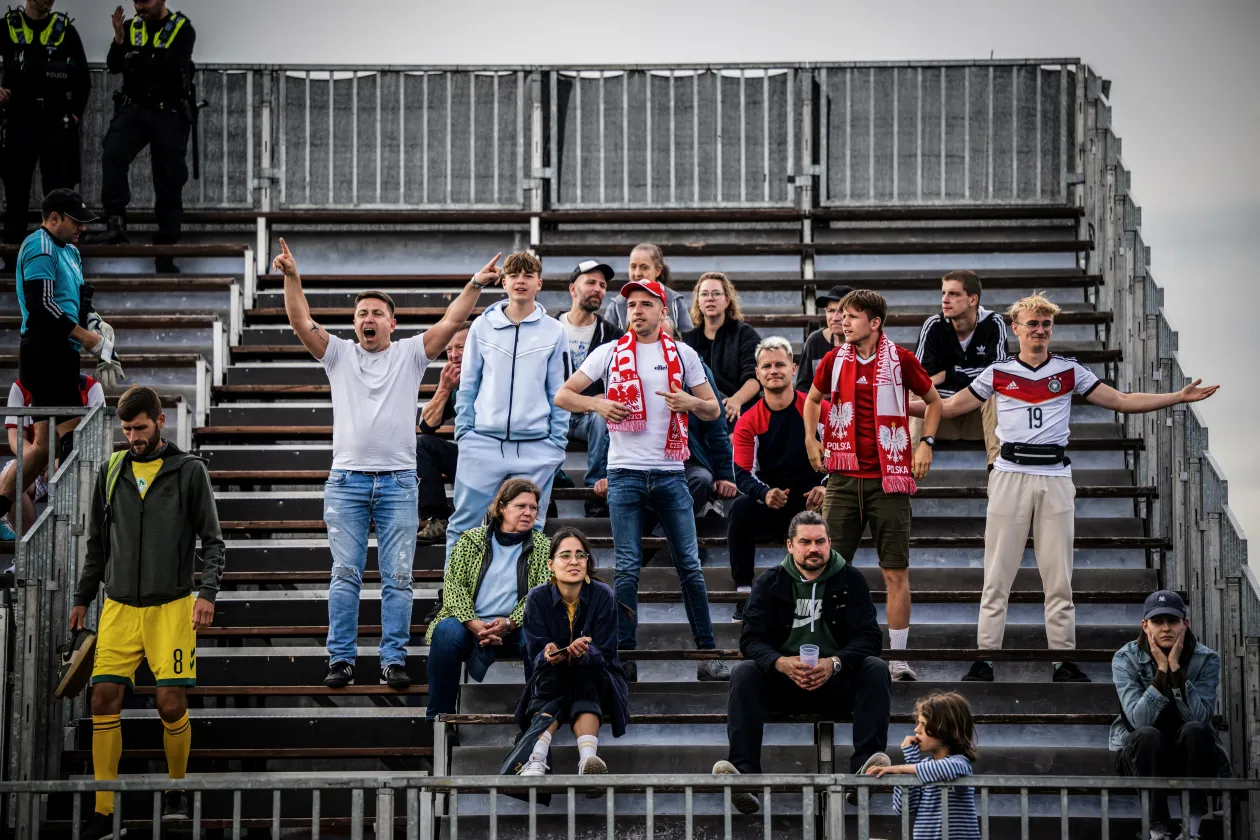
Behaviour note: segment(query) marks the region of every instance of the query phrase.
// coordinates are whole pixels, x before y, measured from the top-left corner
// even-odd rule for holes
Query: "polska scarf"
[[[641,432],[647,429],[647,419],[642,382],[637,372],[637,339],[632,329],[619,339],[612,355],[608,381],[607,399],[622,404],[630,411],[625,421],[607,423],[609,432]],[[665,450],[666,458],[685,462],[690,456],[688,441],[688,414],[671,412]],[[680,390],[684,386],[681,361],[676,343],[662,332],[659,337],[667,367],[668,380],[671,392],[676,384]]]
[[[913,494],[917,488],[910,469],[909,428],[901,367],[896,345],[881,331],[876,351],[875,411],[876,437],[884,491],[890,493]],[[827,470],[833,472],[853,472],[860,469],[856,449],[856,372],[858,368],[855,345],[846,344],[837,350],[832,368],[831,407],[824,437]]]

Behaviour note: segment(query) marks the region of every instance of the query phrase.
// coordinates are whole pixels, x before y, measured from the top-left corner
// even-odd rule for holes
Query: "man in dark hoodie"
[[[162,437],[165,420],[158,395],[150,388],[134,386],[121,396],[116,410],[131,448],[113,455],[98,473],[93,490],[86,555],[69,620],[72,629],[81,629],[103,579],[106,597],[100,616],[91,691],[93,772],[96,780],[115,780],[122,746],[121,713],[124,697],[143,658],[156,678],[156,706],[164,728],[163,741],[171,779],[184,778],[192,742],[187,707],[187,687],[195,686],[197,630],[211,626],[226,552],[205,460],[183,452]],[[97,793],[95,812],[86,822],[84,836],[93,839],[112,835],[113,793]],[[161,819],[168,821],[192,818],[188,798],[183,790],[166,790]],[[201,586],[195,589],[194,574],[198,538],[201,544]]]
[[[1152,593],[1145,601],[1139,637],[1123,646],[1113,657],[1112,672],[1122,711],[1110,728],[1109,747],[1115,754],[1118,774],[1132,777],[1213,777],[1230,775],[1230,761],[1212,721],[1215,712],[1221,667],[1219,654],[1198,642],[1191,631],[1185,601],[1175,591],[1163,590]],[[1201,821],[1209,809],[1206,794],[1194,791],[1190,798],[1190,814],[1183,816],[1180,837],[1197,840]],[[1166,795],[1151,795],[1151,838],[1173,838]]]
[[[826,523],[819,513],[808,510],[798,513],[789,524],[785,561],[759,577],[747,602],[741,640],[744,661],[733,669],[728,700],[729,759],[715,763],[713,774],[762,773],[760,757],[765,716],[784,713],[833,715],[836,720],[851,713],[854,749],[849,771],[864,775],[869,767],[890,764],[886,751],[891,701],[891,679],[887,665],[880,658],[882,634],[865,577],[832,547]],[[759,807],[757,796],[743,791],[732,793],[732,804],[743,813],[754,813]],[[807,665],[799,654],[803,645],[817,646],[817,665]]]

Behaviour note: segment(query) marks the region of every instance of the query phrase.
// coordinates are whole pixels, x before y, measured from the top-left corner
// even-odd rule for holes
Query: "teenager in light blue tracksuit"
[[[541,488],[540,509],[535,528],[542,530],[556,469],[563,461],[568,435],[569,413],[553,404],[556,393],[565,380],[565,355],[569,346],[564,328],[536,302],[534,312],[516,325],[505,315],[506,299],[487,308],[472,324],[465,347],[457,401],[455,437],[460,451],[454,486],[454,512],[447,523],[446,546],[447,561],[461,533],[480,524],[499,485],[507,477],[527,477]]]

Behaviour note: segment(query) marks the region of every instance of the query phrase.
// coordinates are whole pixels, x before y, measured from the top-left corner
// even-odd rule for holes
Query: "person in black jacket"
[[[916,354],[943,400],[970,386],[971,381],[990,365],[1008,357],[1006,323],[1001,314],[979,306],[982,289],[980,279],[974,271],[956,269],[942,277],[941,303],[942,311],[928,318],[921,329]],[[953,418],[942,418],[935,436],[937,440],[984,440],[990,470],[999,455],[996,397],[986,400],[979,410]],[[911,418],[911,448],[917,447],[924,424],[922,418]]]
[[[58,189],[73,189],[79,180],[79,123],[90,93],[90,73],[80,36],[67,15],[51,11],[55,0],[26,0],[24,9],[10,9],[5,16],[5,34],[0,36],[0,57],[3,61],[3,79],[0,83],[0,105],[3,109],[3,144],[0,155],[6,199],[3,240],[6,245],[20,243],[26,235],[29,204],[34,168],[39,162],[43,194]]]
[[[880,658],[882,634],[864,575],[832,548],[825,521],[819,513],[806,509],[791,519],[787,539],[788,554],[782,564],[764,573],[755,584],[747,605],[740,646],[745,660],[733,669],[728,700],[729,759],[715,763],[713,774],[762,773],[760,756],[766,715],[814,713],[839,716],[852,712],[853,749],[849,772],[864,774],[869,767],[890,765],[886,750],[891,701],[891,679],[887,665]],[[754,813],[760,804],[751,792],[732,793],[732,804],[743,813]],[[816,665],[808,664],[805,645],[815,646]]]
[[[127,242],[125,213],[131,197],[127,171],[135,157],[146,146],[150,147],[157,228],[154,244],[171,244],[180,240],[182,221],[182,190],[188,178],[187,147],[195,115],[192,84],[195,67],[192,58],[197,33],[185,14],[168,10],[165,0],[134,0],[135,17],[125,21],[122,6],[117,7],[112,17],[114,37],[107,56],[108,72],[124,76],[121,89],[115,95],[115,112],[103,141],[102,202],[107,218],[108,232],[92,240],[118,244]],[[160,273],[178,272],[172,257],[157,257],[156,270]]]
[[[568,287],[571,298],[571,308],[557,316],[567,335],[569,351],[566,357],[565,379],[579,368],[591,351],[604,344],[617,340],[624,332],[597,314],[604,301],[608,285],[616,274],[610,266],[591,259],[578,264],[571,274]],[[597,465],[606,465],[608,446],[607,422],[596,411],[571,413],[568,440],[582,440],[587,448],[587,467],[583,483],[586,488],[593,488],[606,469],[597,469]],[[585,512],[588,517],[608,516],[608,508],[603,499],[586,502]],[[584,393],[585,396],[602,396],[606,387],[601,380],[591,384]]]
[[[682,340],[692,347],[713,372],[718,385],[724,413],[729,425],[733,426],[743,409],[755,400],[761,390],[756,375],[755,349],[761,338],[757,331],[744,322],[737,293],[732,282],[722,272],[705,272],[699,279],[695,287],[690,316],[696,327],[682,333]]]
[[[853,288],[837,284],[825,293],[817,294],[815,298],[817,307],[821,308],[823,312],[825,327],[811,332],[804,342],[801,361],[794,384],[795,390],[809,393],[818,364],[830,351],[845,344],[842,330],[843,312],[840,302]]]
[[[447,361],[441,371],[435,392],[422,410],[417,439],[417,470],[419,502],[419,518],[426,521],[417,536],[417,542],[422,545],[445,544],[450,506],[446,499],[445,481],[454,479],[458,461],[458,447],[455,442],[438,436],[439,429],[454,422],[456,407],[456,396],[460,381],[460,368],[469,329],[463,328],[453,335],[446,348]]]

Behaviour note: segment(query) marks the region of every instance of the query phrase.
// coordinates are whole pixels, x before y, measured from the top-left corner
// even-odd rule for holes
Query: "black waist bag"
[[[1000,450],[1001,457],[1006,460],[1019,465],[1028,466],[1052,466],[1060,464],[1065,466],[1070,465],[1071,461],[1065,454],[1065,447],[1057,445],[1041,445],[1022,443],[1002,443]]]

